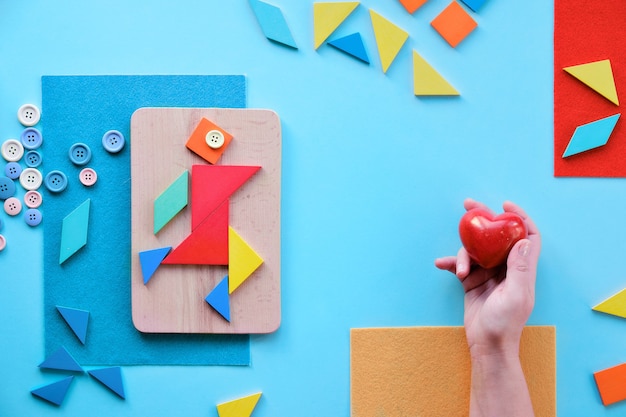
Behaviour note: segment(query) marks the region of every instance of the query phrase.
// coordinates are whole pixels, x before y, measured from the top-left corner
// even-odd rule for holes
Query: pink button
[[[11,197],[7,199],[6,199],[4,203],[4,209],[7,214],[11,216],[14,216],[20,213],[22,209],[22,205],[19,199],[15,198],[16,197]]]
[[[0,251],[2,251],[6,246],[6,240],[3,235],[0,234]]]
[[[80,181],[83,185],[87,186],[91,186],[96,183],[97,179],[97,175],[96,171],[91,168],[85,168],[80,172],[79,177]]]
[[[42,203],[42,197],[41,195],[38,191],[32,190],[25,193],[24,198],[25,205],[29,208],[38,208]]]

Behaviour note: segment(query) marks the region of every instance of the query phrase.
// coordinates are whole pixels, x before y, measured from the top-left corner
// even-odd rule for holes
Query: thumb
[[[516,243],[510,252],[507,261],[507,271],[506,275],[507,285],[514,291],[529,291],[533,295],[536,278],[536,271],[539,253],[539,248],[529,239],[522,239]]]

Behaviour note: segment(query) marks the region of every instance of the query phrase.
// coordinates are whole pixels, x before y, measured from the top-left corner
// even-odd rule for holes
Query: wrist
[[[481,344],[475,343],[469,346],[470,355],[472,362],[479,361],[490,361],[505,362],[510,359],[519,360],[519,340],[515,341],[496,343]]]

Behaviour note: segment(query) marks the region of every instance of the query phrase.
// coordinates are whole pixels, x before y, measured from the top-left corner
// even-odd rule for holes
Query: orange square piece
[[[462,41],[477,27],[477,23],[472,18],[456,1],[453,1],[430,23],[436,31],[453,47],[455,47]]]
[[[221,128],[205,118],[202,118],[186,143],[186,147],[210,163],[215,164],[222,155],[232,140],[233,136]],[[217,137],[222,136],[223,138],[223,144],[219,147],[213,147],[209,146],[207,137],[209,132],[218,131]]]
[[[399,0],[400,2],[405,8],[408,12],[412,14],[413,13],[427,1],[428,0]]]
[[[626,399],[626,363],[594,373],[594,377],[596,382],[597,387],[603,403],[606,406]]]

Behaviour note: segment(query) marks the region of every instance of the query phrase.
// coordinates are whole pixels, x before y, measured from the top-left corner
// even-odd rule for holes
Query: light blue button
[[[25,149],[31,150],[39,148],[42,144],[43,139],[41,133],[38,129],[30,127],[25,129],[22,133],[20,138],[23,145]]]
[[[22,172],[22,168],[20,164],[16,162],[10,162],[6,164],[4,172],[7,177],[14,180],[18,178]]]
[[[51,192],[55,193],[59,193],[66,189],[68,182],[66,175],[63,172],[56,170],[49,172],[46,176],[44,182],[47,189]]]
[[[41,212],[37,209],[29,209],[25,211],[24,215],[24,219],[27,224],[32,227],[36,226],[40,224],[42,220],[42,216]]]
[[[110,153],[116,153],[120,152],[123,148],[125,144],[125,139],[121,132],[114,130],[109,130],[103,135],[102,142],[104,149]]]
[[[89,147],[85,144],[81,143],[76,143],[70,147],[69,153],[69,157],[73,164],[81,166],[86,165],[91,159],[91,151]]]
[[[7,177],[0,177],[0,200],[5,200],[15,195],[16,189],[15,184],[13,180]]]
[[[42,164],[42,158],[40,154],[40,153],[35,150],[31,150],[26,153],[24,157],[25,162],[28,167],[36,168],[37,167]]]

